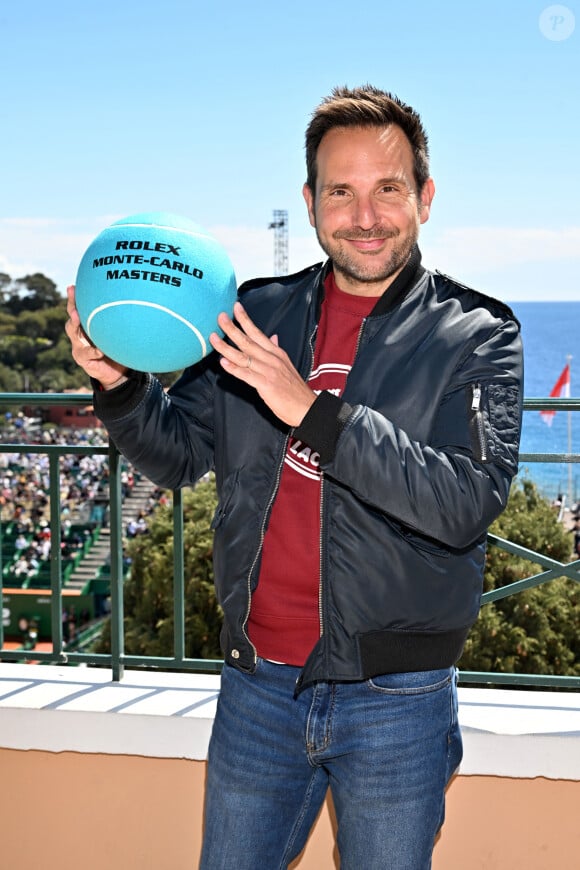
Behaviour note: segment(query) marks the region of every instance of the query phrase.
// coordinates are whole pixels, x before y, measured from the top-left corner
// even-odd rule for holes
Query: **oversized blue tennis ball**
[[[78,270],[76,282],[76,302],[83,329],[94,344],[114,361],[138,371],[163,372],[176,371],[198,362],[212,350],[208,340],[211,331],[222,332],[217,325],[217,315],[224,310],[231,315],[237,292],[235,274],[229,258],[220,244],[197,224],[184,217],[160,212],[131,215],[114,223],[100,233],[85,252]]]

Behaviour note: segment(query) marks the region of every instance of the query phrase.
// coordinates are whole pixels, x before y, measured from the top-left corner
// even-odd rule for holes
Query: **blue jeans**
[[[380,676],[360,683],[318,683],[295,696],[295,682],[301,669],[259,660],[256,674],[246,675],[225,664],[210,748],[206,788],[204,845],[200,867],[204,870],[282,870],[302,851],[329,786],[333,797],[338,829],[336,837],[343,870],[429,870],[435,835],[443,822],[445,786],[461,760],[462,748],[458,724],[454,669]]]

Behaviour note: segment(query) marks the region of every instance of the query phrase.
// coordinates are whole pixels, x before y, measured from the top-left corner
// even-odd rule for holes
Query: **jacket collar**
[[[370,316],[383,315],[401,303],[405,297],[425,272],[425,268],[421,264],[421,253],[419,247],[415,243],[408,261],[396,278],[389,286],[377,302]],[[321,305],[324,293],[324,281],[332,267],[332,261],[328,260],[325,265],[320,276],[320,283],[319,306]]]

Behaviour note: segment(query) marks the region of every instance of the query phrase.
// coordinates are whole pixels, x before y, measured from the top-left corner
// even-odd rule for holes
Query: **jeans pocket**
[[[454,673],[454,667],[434,670],[380,675],[370,678],[367,682],[368,687],[373,691],[378,693],[396,695],[413,695],[431,693],[446,687],[451,683]]]

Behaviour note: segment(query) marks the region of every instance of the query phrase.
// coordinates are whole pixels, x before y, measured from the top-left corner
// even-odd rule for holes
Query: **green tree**
[[[149,525],[149,532],[132,539],[128,544],[126,552],[131,561],[130,575],[125,584],[124,595],[125,617],[124,625],[126,653],[135,655],[172,656],[174,648],[172,508],[159,507]],[[207,658],[221,657],[219,638],[222,620],[221,610],[216,600],[213,578],[213,535],[210,524],[217,502],[214,481],[201,481],[193,490],[184,492],[185,631],[186,657]],[[110,650],[110,623],[105,629],[99,649],[104,652]]]
[[[16,317],[8,312],[3,307],[0,311],[0,336],[11,335],[16,329]]]
[[[17,327],[19,334],[39,340],[52,345],[57,342],[64,334],[64,326],[67,317],[65,304],[62,300],[58,306],[30,311],[24,311],[17,317]]]
[[[482,606],[479,617],[470,633],[459,666],[463,670],[566,675],[580,675],[579,643],[577,629],[580,619],[580,584],[566,578],[558,578],[526,591]],[[525,480],[513,487],[507,509],[489,529],[493,534],[559,561],[571,561],[572,537],[558,520],[556,514],[531,481]],[[495,589],[539,573],[543,570],[540,565],[510,554],[494,545],[489,545],[487,554],[484,584],[484,591]]]
[[[69,342],[64,330],[67,317],[66,301],[57,291],[53,281],[39,272],[13,282],[9,275],[0,273],[0,388],[6,392],[60,392],[89,385],[89,380],[77,366],[72,358]],[[8,375],[9,370],[14,372],[13,376]]]
[[[70,345],[64,331],[67,316],[66,301],[58,291],[54,282],[42,273],[36,273],[14,280],[6,273],[0,272],[0,390],[7,392],[59,392],[91,385],[89,379],[76,364],[72,358]],[[158,374],[163,386],[168,387],[176,380],[180,372]],[[10,376],[8,371],[13,369],[14,375]]]
[[[35,273],[16,280],[12,285],[10,296],[6,303],[11,313],[18,314],[23,311],[36,311],[55,306],[62,302],[62,298],[54,281],[41,273]]]
[[[26,380],[24,374],[29,374],[34,371],[38,350],[37,344],[34,338],[21,335],[16,332],[10,336],[3,336],[0,340],[0,361],[4,364],[15,368],[23,372],[22,380]]]
[[[22,375],[12,367],[0,362],[0,392],[9,393],[21,392],[22,388]]]

